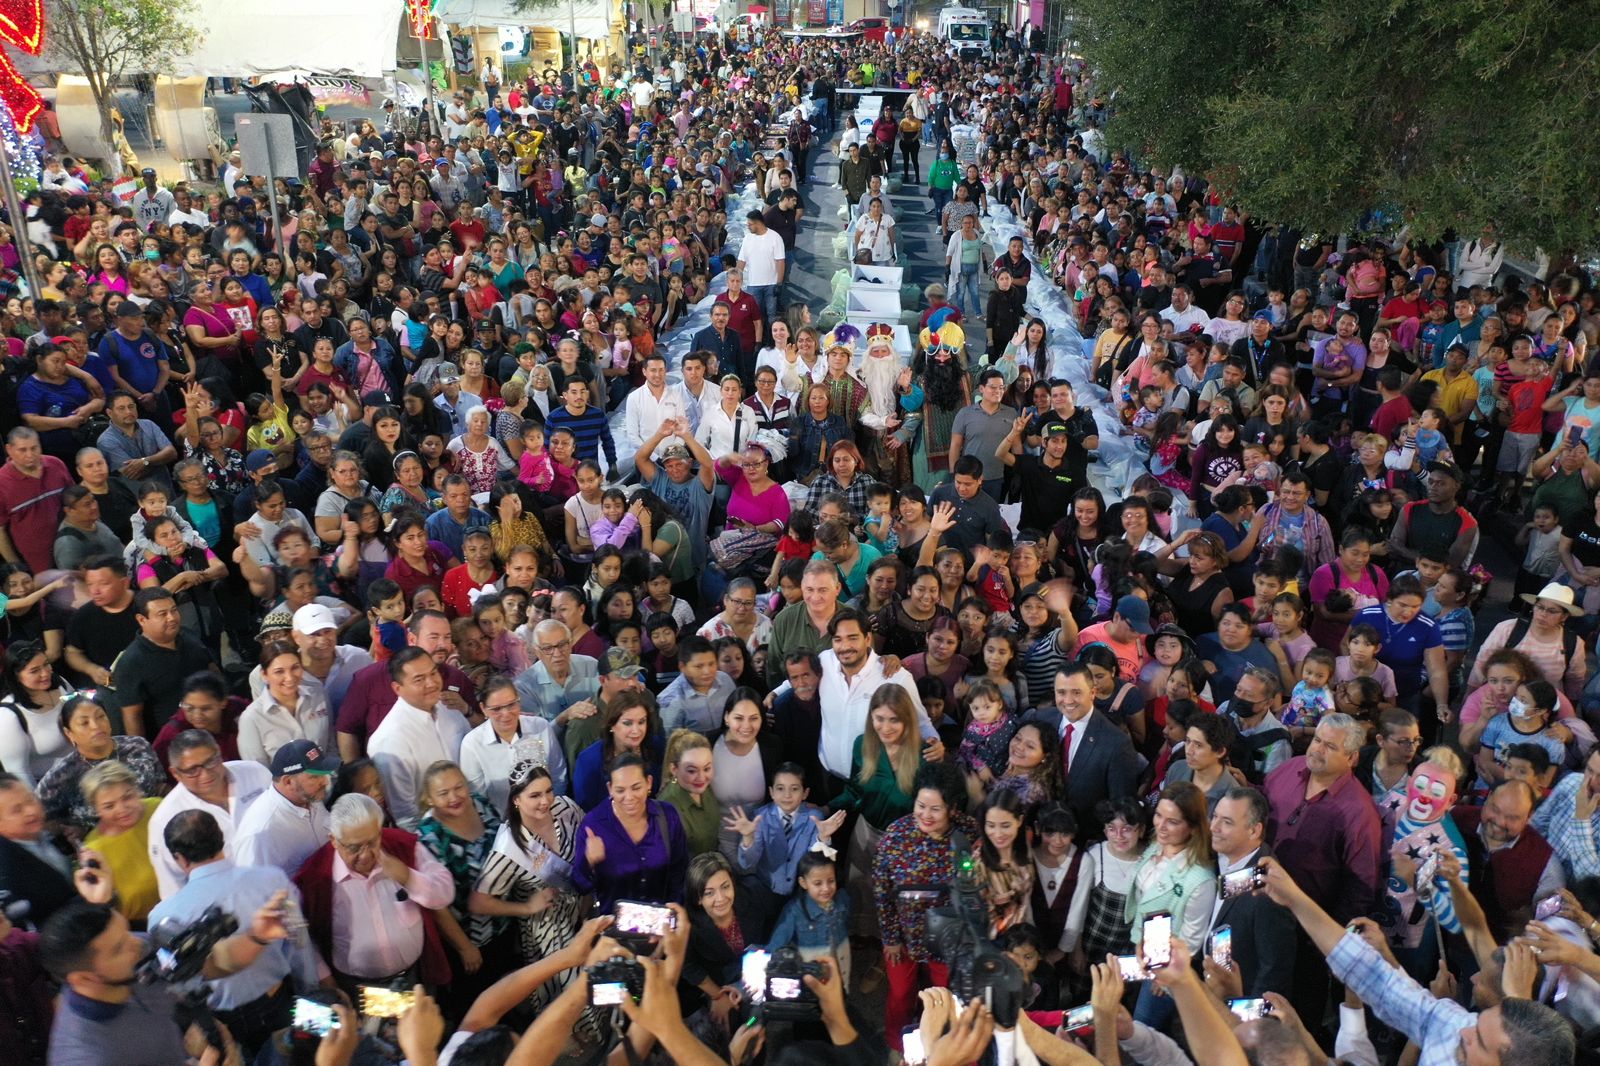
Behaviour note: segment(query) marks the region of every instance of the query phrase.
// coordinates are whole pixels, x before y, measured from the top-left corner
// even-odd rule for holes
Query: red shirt
[[[1374,414],[1370,426],[1371,432],[1382,435],[1391,442],[1395,440],[1397,434],[1415,413],[1407,397],[1402,395],[1382,403]]]
[[[1508,432],[1524,434],[1538,434],[1542,431],[1544,416],[1542,406],[1553,386],[1555,377],[1548,374],[1537,381],[1524,381],[1511,386],[1507,393],[1512,412]]]
[[[14,462],[7,461],[0,469],[0,526],[9,536],[16,551],[34,574],[53,569],[53,543],[60,524],[62,510],[61,493],[74,481],[60,459],[45,454],[41,459],[42,467],[32,476],[22,473]]]
[[[482,246],[486,238],[486,228],[480,219],[474,217],[465,223],[459,219],[451,222],[448,228],[456,239],[457,247],[464,250],[472,243]]]
[[[1211,236],[1214,251],[1224,267],[1231,263],[1246,235],[1243,224],[1219,222],[1212,227]]]
[[[730,307],[729,327],[739,336],[744,351],[754,354],[759,350],[756,334],[756,324],[761,318],[760,306],[748,292],[741,291],[738,300],[730,300],[726,292],[717,296],[715,302]]]

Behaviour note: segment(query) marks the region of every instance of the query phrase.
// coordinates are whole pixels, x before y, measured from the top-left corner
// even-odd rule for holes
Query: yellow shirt
[[[1475,407],[1478,399],[1479,388],[1472,374],[1464,371],[1452,382],[1446,380],[1443,368],[1427,372],[1422,376],[1421,381],[1437,383],[1438,389],[1435,398],[1435,405],[1442,409],[1448,418],[1453,418]],[[1445,438],[1454,444],[1461,443],[1461,434],[1465,427],[1464,421],[1444,428]]]
[[[250,450],[260,449],[275,450],[283,444],[293,442],[297,437],[290,424],[288,407],[283,405],[274,405],[272,419],[254,424],[247,432],[247,443]]]
[[[105,858],[119,897],[119,909],[130,921],[143,921],[160,899],[155,872],[149,859],[148,832],[150,819],[160,802],[160,798],[147,798],[142,801],[142,811],[139,821],[129,830],[112,837],[102,837],[96,829],[85,838],[85,847],[98,851]]]

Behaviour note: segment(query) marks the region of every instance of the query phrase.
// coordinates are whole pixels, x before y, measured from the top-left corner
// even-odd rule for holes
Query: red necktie
[[[1065,778],[1069,771],[1072,742],[1075,725],[1070,722],[1065,724],[1062,736],[1062,758],[1063,778]]]

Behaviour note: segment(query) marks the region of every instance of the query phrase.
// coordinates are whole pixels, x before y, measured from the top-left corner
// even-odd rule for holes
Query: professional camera
[[[214,905],[209,907],[194,921],[185,925],[172,918],[162,921],[149,933],[153,949],[140,963],[137,972],[139,980],[144,983],[180,984],[199,977],[215,945],[238,931],[239,922],[234,916]]]
[[[589,1001],[592,1006],[620,1006],[627,995],[639,1000],[643,996],[645,979],[643,969],[637,961],[619,955],[586,968],[589,981]]]
[[[788,946],[775,949],[767,965],[765,998],[762,1009],[767,1020],[813,1020],[820,1017],[820,1005],[816,995],[804,982],[803,977],[808,974],[820,980],[826,976],[820,963],[804,961],[796,947]]]
[[[1014,1028],[1023,1002],[1024,981],[1019,967],[988,940],[988,907],[983,900],[970,847],[960,832],[951,835],[957,873],[949,886],[950,904],[927,911],[927,943],[934,957],[949,961],[949,989],[966,1004],[979,999],[987,1005],[999,1027]]]
[[[164,984],[179,1003],[175,1016],[180,1026],[198,1025],[210,1046],[225,1051],[226,1045],[220,1026],[207,1006],[212,987],[202,981],[193,984],[202,974],[207,961],[216,945],[236,932],[240,926],[237,918],[213,904],[191,923],[183,924],[174,918],[161,921],[149,934],[152,949],[140,962],[135,971],[137,979],[144,984]]]

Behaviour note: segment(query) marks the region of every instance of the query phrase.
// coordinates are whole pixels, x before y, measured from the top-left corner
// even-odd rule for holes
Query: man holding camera
[[[283,871],[274,866],[240,866],[226,856],[226,837],[214,816],[203,810],[186,810],[175,817],[163,830],[166,847],[187,879],[182,889],[152,910],[148,926],[153,929],[166,919],[189,925],[213,906],[219,907],[244,924],[258,908],[279,895],[298,902],[298,894]],[[310,945],[286,940],[266,947],[252,965],[213,982],[208,1003],[239,1045],[245,1061],[249,1062],[273,1030],[289,1025],[295,987],[310,988],[319,982],[318,961]]]
[[[49,1062],[53,1066],[171,1066],[203,1053],[207,1039],[198,1023],[181,1027],[175,1017],[176,1000],[163,987],[140,982],[141,963],[149,953],[149,942],[132,932],[129,921],[107,903],[84,899],[66,904],[44,925],[39,948],[46,968],[65,986],[52,1027]],[[269,948],[288,937],[282,914],[287,895],[277,891],[252,915],[247,929],[214,943],[199,973],[203,979],[217,979],[246,970]],[[222,1033],[229,1052],[237,1051],[226,1032]]]

